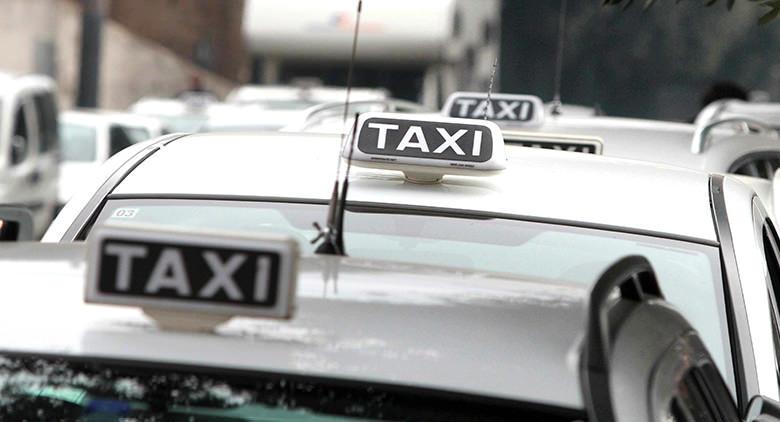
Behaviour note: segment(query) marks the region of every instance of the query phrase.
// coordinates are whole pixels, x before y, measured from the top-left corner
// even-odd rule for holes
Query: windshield
[[[140,364],[105,362],[98,360],[75,362],[57,358],[25,358],[0,355],[0,420],[146,421],[226,422],[231,421],[306,421],[425,420],[450,421],[458,420],[585,421],[584,415],[577,412],[538,405],[530,406],[515,402],[490,400],[480,397],[357,382],[349,383],[276,374],[246,373],[222,369],[176,368],[169,366],[146,367]]]
[[[97,148],[96,143],[97,133],[94,127],[69,123],[60,123],[59,126],[62,151],[64,161],[81,162],[91,162],[96,160],[97,154]]]
[[[508,219],[465,216],[365,205],[349,205],[345,217],[345,244],[348,255],[355,257],[452,267],[472,271],[484,271],[587,285],[593,283],[608,266],[626,255],[641,255],[648,258],[656,271],[665,295],[699,331],[723,373],[730,374],[730,358],[723,309],[719,252],[716,246],[618,232]],[[110,199],[95,224],[147,224],[172,226],[188,229],[216,229],[244,233],[277,233],[289,235],[297,240],[303,255],[312,255],[314,247],[310,242],[317,234],[311,223],[323,221],[328,207],[324,204],[154,199]]]

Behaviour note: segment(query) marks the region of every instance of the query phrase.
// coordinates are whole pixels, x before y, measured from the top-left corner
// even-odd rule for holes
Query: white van
[[[17,76],[0,72],[0,204],[9,204],[20,205],[30,210],[33,216],[34,234],[37,238],[43,233],[54,216],[56,205],[59,173],[58,164],[58,139],[56,93],[56,86],[54,81],[46,76],[36,75]]]

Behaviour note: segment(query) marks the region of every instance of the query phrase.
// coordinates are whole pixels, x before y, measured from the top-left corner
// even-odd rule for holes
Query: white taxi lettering
[[[463,116],[468,116],[468,112],[469,108],[477,103],[477,99],[458,99],[454,102],[459,106],[459,110],[458,115]]]
[[[271,265],[271,259],[268,257],[259,257],[257,260],[257,270],[255,280],[255,286],[254,301],[261,302],[267,300]]]
[[[467,133],[467,129],[461,129],[457,131],[454,135],[450,135],[444,128],[437,128],[437,130],[444,140],[444,142],[439,147],[434,150],[434,153],[441,153],[450,148],[458,155],[465,155],[465,152],[458,146],[457,141],[459,139],[465,134]]]
[[[484,100],[475,108],[471,115],[472,118],[483,118],[485,117],[489,119],[493,119],[495,115],[494,109],[492,103]]]
[[[233,273],[242,265],[246,258],[244,254],[236,254],[232,256],[225,263],[220,259],[218,254],[212,251],[203,252],[203,257],[214,275],[201,290],[198,295],[200,297],[213,297],[220,289],[225,291],[226,295],[232,300],[243,301],[243,296],[232,277]]]
[[[515,110],[519,105],[520,103],[516,101],[509,102],[503,101],[497,101],[498,104],[501,110],[497,113],[496,118],[501,119],[505,118],[508,119],[517,119],[518,117],[516,113],[515,114]]]
[[[144,292],[152,294],[162,289],[174,289],[181,296],[189,296],[191,293],[183,259],[179,251],[171,248],[164,248],[153,270]]]
[[[404,135],[401,141],[396,149],[402,151],[408,148],[415,148],[419,149],[424,152],[429,152],[429,148],[421,127],[412,125],[407,131]],[[416,139],[416,142],[412,142],[412,139]]]
[[[527,101],[522,103],[520,111],[518,115],[518,119],[524,121],[526,121],[530,118],[529,113],[530,113],[532,109],[532,104]]]
[[[147,248],[140,246],[135,246],[114,244],[110,244],[105,246],[105,254],[110,255],[117,256],[116,288],[121,291],[126,291],[130,288],[131,266],[133,258],[142,258],[146,256],[147,252]]]
[[[387,130],[398,130],[399,126],[395,124],[370,123],[369,123],[368,126],[369,128],[376,129],[379,131],[377,139],[377,149],[384,149],[386,144]]]

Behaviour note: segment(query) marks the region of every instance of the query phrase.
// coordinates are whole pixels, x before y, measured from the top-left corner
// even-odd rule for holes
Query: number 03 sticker
[[[114,218],[124,218],[131,219],[135,217],[138,211],[138,209],[132,208],[120,208],[115,210],[111,217]]]

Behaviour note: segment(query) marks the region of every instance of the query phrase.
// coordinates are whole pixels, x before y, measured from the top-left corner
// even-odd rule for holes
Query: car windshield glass
[[[159,365],[153,368],[133,363],[103,362],[96,359],[77,362],[56,358],[0,356],[0,420],[158,421],[324,421],[391,420],[477,420],[563,421],[586,420],[581,412],[538,405],[529,406],[521,403],[486,399],[481,397],[371,384],[355,381],[349,383],[280,374],[264,374],[200,368],[177,368]]]
[[[63,157],[63,161],[91,162],[96,160],[97,151],[96,150],[96,141],[97,133],[94,127],[69,123],[60,123],[59,127]]]
[[[730,358],[723,310],[719,254],[717,246],[610,231],[498,218],[469,217],[366,205],[349,205],[345,218],[345,241],[347,253],[352,257],[452,267],[472,271],[483,271],[580,284],[592,284],[608,266],[626,255],[641,255],[648,258],[657,272],[665,295],[699,331],[723,373],[730,374]],[[317,234],[311,223],[323,221],[328,207],[324,204],[288,203],[172,199],[114,199],[107,202],[95,223],[164,225],[187,229],[201,228],[232,231],[244,234],[276,233],[289,235],[297,241],[303,254],[312,255],[314,246],[310,242]]]

